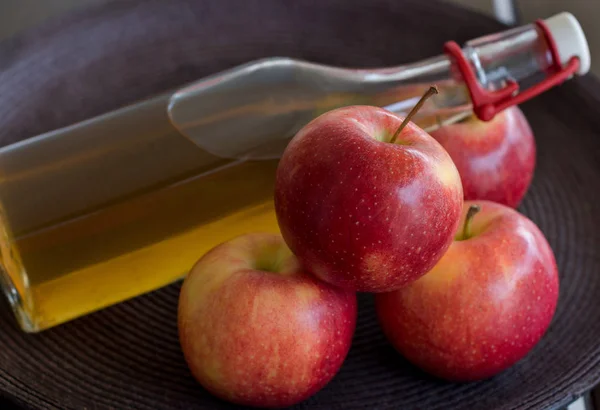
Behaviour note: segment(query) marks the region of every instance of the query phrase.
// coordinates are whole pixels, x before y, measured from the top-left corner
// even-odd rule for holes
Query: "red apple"
[[[389,291],[408,284],[432,268],[449,246],[457,229],[463,200],[463,194],[459,175],[450,157],[440,144],[412,122],[407,124],[395,142],[390,142],[404,120],[385,109],[369,106],[350,106],[325,113],[306,125],[290,142],[284,153],[277,169],[275,193],[275,210],[284,239],[306,268],[321,279],[346,289],[373,292]]]
[[[522,358],[537,344],[550,324],[556,307],[559,287],[557,268],[553,253],[544,236],[534,223],[512,208],[486,201],[466,202],[463,217],[472,204],[479,204],[481,210],[457,237],[445,255],[431,271],[405,288],[393,292],[376,295],[377,314],[383,330],[394,347],[410,361],[430,373],[449,380],[466,381],[487,378],[511,366]]]
[[[265,407],[283,407],[295,404],[311,396],[329,382],[339,369],[349,349],[355,326],[357,307],[355,294],[329,285],[305,273],[280,236],[271,234],[248,234],[218,246],[199,260],[185,280],[180,293],[178,320],[181,347],[193,376],[209,391],[221,398],[238,404]]]
[[[533,176],[536,150],[534,136],[526,118],[518,107],[511,107],[500,113],[490,122],[483,122],[474,117],[464,122],[446,126],[431,133],[444,147],[452,158],[460,174],[466,200],[488,200],[504,204],[516,208],[526,193]]]

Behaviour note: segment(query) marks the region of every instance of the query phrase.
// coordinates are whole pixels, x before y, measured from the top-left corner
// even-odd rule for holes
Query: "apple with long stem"
[[[507,109],[496,115],[494,119],[488,122],[481,121],[474,117],[469,117],[466,121],[446,126],[431,132],[431,136],[440,142],[452,157],[461,177],[465,200],[488,200],[500,203],[516,208],[528,190],[534,173],[536,149],[534,135],[526,118],[520,109],[515,106]]]
[[[463,228],[444,256],[429,273],[402,289],[393,292],[376,295],[377,314],[382,327],[392,345],[409,360],[429,373],[449,380],[466,381],[485,379],[498,373],[522,359],[540,340],[551,322],[557,304],[559,284],[556,262],[551,248],[542,233],[533,222],[510,207],[487,201],[465,202],[462,220]]]
[[[330,381],[339,370],[349,350],[356,322],[357,307],[356,294],[332,286],[304,272],[279,235],[265,234],[247,234],[218,246],[206,254],[199,260],[185,279],[180,295],[178,321],[181,347],[192,374],[208,391],[221,398],[237,404],[264,407],[287,407],[308,398]]]
[[[320,116],[301,129],[288,145],[277,168],[275,192],[275,209],[282,235],[289,246],[308,270],[323,280],[349,290],[375,292],[389,291],[406,285],[431,269],[448,248],[457,229],[463,200],[463,194],[459,174],[449,155],[442,146],[410,120],[426,99],[438,91],[433,86],[405,119],[381,108],[368,106],[352,106],[334,110]]]

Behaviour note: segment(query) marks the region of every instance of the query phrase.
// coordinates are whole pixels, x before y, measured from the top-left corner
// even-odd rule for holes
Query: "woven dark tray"
[[[504,28],[500,24],[478,14],[433,1],[367,0],[196,0],[114,1],[77,13],[0,45],[0,141],[2,145],[81,120],[258,57],[283,55],[345,66],[368,67],[399,64],[438,54],[445,40],[461,41]],[[541,343],[520,363],[489,381],[466,384],[451,384],[436,380],[413,368],[386,343],[374,319],[371,296],[361,294],[358,327],[351,352],[339,374],[326,388],[297,408],[342,409],[509,409],[552,408],[564,405],[600,381],[600,127],[600,83],[589,77],[573,80],[523,106],[538,141],[538,164],[533,185],[520,210],[540,225],[554,249],[561,274],[561,294],[554,322]],[[179,283],[34,336],[20,332],[6,303],[0,302],[0,398],[26,407],[71,409],[136,408],[230,408],[228,404],[212,398],[192,379],[184,363],[177,340],[176,311]]]

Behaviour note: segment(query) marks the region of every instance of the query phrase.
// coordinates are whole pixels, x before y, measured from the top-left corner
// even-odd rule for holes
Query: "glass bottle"
[[[566,79],[573,74],[584,74],[589,68],[589,51],[579,24],[572,16],[564,13],[540,23],[527,25],[471,41],[461,49],[448,44],[445,54],[403,66],[372,70],[341,69],[285,59],[263,60],[207,78],[171,94],[165,94],[74,125],[44,134],[0,149],[0,250],[2,270],[0,282],[24,331],[39,331],[176,281],[210,248],[235,236],[252,231],[278,232],[272,200],[277,159],[294,132],[317,115],[337,107],[355,104],[379,105],[404,115],[432,83],[437,85],[440,93],[429,100],[414,120],[427,130],[476,114],[482,117]],[[499,92],[516,83],[520,86],[534,84],[534,88],[518,93],[511,87],[509,96],[487,95],[485,89]]]

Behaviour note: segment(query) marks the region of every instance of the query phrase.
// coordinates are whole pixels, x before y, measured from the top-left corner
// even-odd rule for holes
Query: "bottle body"
[[[0,151],[0,200],[4,233],[1,239],[5,287],[24,329],[30,331],[42,330],[166,285],[184,276],[199,257],[215,245],[242,234],[252,232],[279,232],[273,206],[274,180],[278,159],[224,159],[207,153],[179,134],[166,117],[166,96],[148,102],[149,107],[134,114],[127,109],[90,122],[76,125],[66,132],[62,130]],[[410,90],[415,98],[423,87],[413,85]],[[144,127],[133,129],[127,124],[146,123]]]
[[[215,245],[241,234],[258,231],[279,232],[272,203],[277,158],[292,132],[267,151],[239,150],[233,155],[220,155],[219,148],[234,145],[236,141],[204,147],[188,134],[187,122],[178,122],[169,110],[173,108],[171,95],[164,95],[0,150],[0,179],[2,284],[24,331],[39,331],[160,287],[181,278],[203,254]],[[340,106],[355,104],[379,105],[399,113],[406,113],[433,82],[441,92],[426,104],[415,121],[425,129],[430,129],[472,114],[468,91],[447,55],[405,66],[379,70],[344,70],[356,84],[338,92],[325,84],[305,86],[323,92],[324,99],[314,99],[296,120],[297,127],[324,111]],[[504,64],[484,49],[479,53],[487,58],[482,66],[486,75],[501,69],[507,77],[517,73],[523,77],[545,70],[546,52],[541,40],[532,37],[525,54],[534,55],[536,63],[508,54],[513,66]],[[503,79],[496,75],[493,85],[501,84]],[[524,54],[523,42],[514,42]],[[299,112],[292,103],[292,112]]]

